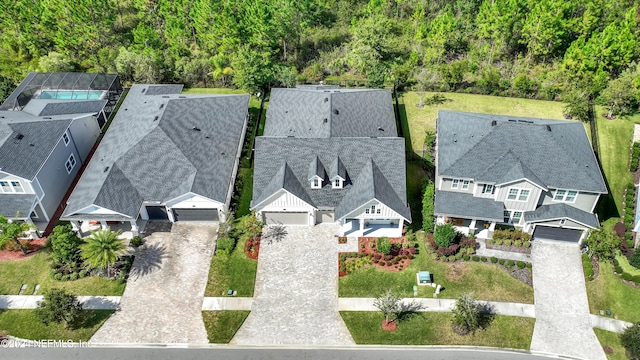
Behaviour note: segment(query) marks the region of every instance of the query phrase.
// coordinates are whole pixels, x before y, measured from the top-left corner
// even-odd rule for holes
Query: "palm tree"
[[[87,241],[80,246],[81,252],[81,256],[90,267],[106,270],[109,275],[112,266],[117,261],[120,254],[125,248],[122,239],[119,238],[120,232],[114,232],[110,230],[97,230],[92,232],[90,236],[84,240]]]

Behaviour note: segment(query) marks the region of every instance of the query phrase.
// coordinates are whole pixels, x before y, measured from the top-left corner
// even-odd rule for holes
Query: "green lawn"
[[[217,297],[225,295],[229,289],[237,291],[237,296],[242,297],[252,297],[254,292],[254,287],[257,268],[257,260],[247,258],[244,253],[244,246],[245,240],[241,239],[238,243],[233,253],[228,256],[214,256],[212,259],[205,294],[206,297]]]
[[[532,287],[513,278],[503,270],[493,265],[477,262],[467,262],[447,263],[434,261],[425,251],[421,251],[405,270],[398,272],[386,271],[372,267],[361,268],[346,276],[339,278],[339,297],[376,297],[388,289],[403,297],[413,297],[413,287],[416,283],[416,272],[429,270],[433,275],[434,282],[443,286],[440,298],[456,298],[466,292],[473,292],[478,299],[485,300],[527,303],[532,304],[534,300]],[[434,291],[433,287],[423,286],[418,286],[418,296],[431,298]]]
[[[618,260],[619,265],[623,270],[626,273],[630,274],[634,276],[640,276],[640,269],[633,267],[625,256],[620,253],[616,255],[616,259]]]
[[[632,287],[621,282],[613,272],[612,266],[608,263],[600,262],[600,272],[598,278],[592,281],[586,283],[590,309],[593,314],[599,315],[601,310],[611,310],[614,315],[618,315],[618,319],[632,322],[636,322],[640,321],[640,289]]]
[[[529,350],[534,326],[535,319],[519,317],[497,316],[487,329],[478,331],[474,334],[463,336],[457,334],[452,330],[450,313],[432,313],[424,312],[418,313],[405,320],[400,321],[397,330],[393,332],[388,332],[381,329],[381,324],[384,318],[380,312],[341,312],[341,315],[351,334],[357,344],[413,345],[469,345],[519,349]]]
[[[603,348],[607,346],[613,348],[613,354],[607,354],[607,360],[627,360],[628,358],[625,353],[624,347],[621,345],[619,334],[612,332],[594,328],[594,332],[599,340],[601,345]]]
[[[241,217],[250,213],[250,205],[252,197],[253,177],[253,169],[249,168],[240,168],[238,171],[238,177],[243,179],[243,187],[239,195],[240,197],[235,214],[237,218]]]
[[[633,128],[634,118],[608,120],[598,115],[596,119],[597,123],[599,143],[600,147],[600,156],[605,178],[608,184],[610,191],[610,195],[604,196],[601,200],[597,210],[600,220],[603,221],[609,220],[609,222],[615,224],[622,213],[622,205],[624,189],[628,183],[633,181],[632,174],[628,171],[629,151],[633,134]],[[601,107],[597,107],[596,112],[601,115],[605,110]]]
[[[517,98],[510,98],[482,95],[447,93],[441,93],[449,100],[441,104],[426,106],[419,108],[415,106],[419,101],[419,95],[415,91],[399,94],[402,99],[401,114],[405,113],[409,120],[410,136],[413,150],[421,156],[425,130],[435,130],[435,124],[438,110],[451,110],[467,112],[487,113],[520,116],[536,117],[554,119],[562,119],[564,105],[558,102],[534,100]],[[425,98],[434,94],[435,93],[426,93]]]
[[[126,284],[116,280],[109,280],[104,278],[93,276],[73,281],[65,281],[65,282],[53,280],[49,275],[49,271],[51,263],[49,249],[44,249],[29,258],[22,260],[0,262],[0,294],[14,295],[18,294],[22,284],[27,284],[28,287],[24,295],[31,295],[37,283],[41,285],[39,293],[52,288],[64,288],[74,295],[91,295],[118,296],[122,295]]]
[[[88,341],[91,337],[114,312],[110,310],[89,310],[83,311],[83,318],[74,330],[66,329],[62,324],[51,324],[48,326],[43,325],[38,319],[34,310],[0,310],[0,330],[4,330],[13,336],[26,339],[37,340],[46,339],[68,341],[66,340],[81,341]]]
[[[251,311],[203,311],[202,314],[205,327],[208,337],[210,343],[220,343],[224,344],[229,343],[237,331],[241,326]]]

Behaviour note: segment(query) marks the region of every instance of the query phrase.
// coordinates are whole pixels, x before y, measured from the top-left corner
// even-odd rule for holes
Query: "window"
[[[453,181],[451,187],[452,189],[456,189],[460,186],[459,185],[460,180],[458,179],[453,179]]]
[[[575,202],[577,195],[578,191],[567,190],[557,189],[553,199],[555,201],[564,202],[568,202],[572,203]]]
[[[490,184],[484,184],[482,189],[482,193],[485,194],[493,194],[494,192],[494,186]]]
[[[563,218],[563,219],[560,220],[560,225],[565,225],[566,221],[567,220]]]
[[[522,218],[522,212],[518,211],[514,211],[513,213],[512,220],[513,223],[519,223],[521,218]]]
[[[12,192],[12,190],[7,181],[0,181],[0,188],[1,188],[3,192]]]
[[[13,191],[19,193],[23,193],[24,191],[24,189],[22,187],[20,182],[18,181],[12,181],[11,184],[13,188]]]
[[[365,214],[370,214],[370,209],[368,208],[365,209]]]
[[[342,182],[340,178],[336,178],[333,182],[332,187],[335,188],[342,188]]]
[[[70,154],[70,155],[68,159],[65,164],[66,169],[68,173],[69,174],[70,174],[75,166],[76,162],[75,158],[73,154]]]
[[[526,189],[510,188],[507,196],[507,200],[520,201],[527,201],[530,194],[530,190]]]
[[[311,188],[318,189],[316,188],[321,188],[321,184],[319,178],[315,177],[317,178],[313,178],[311,182]]]
[[[34,211],[32,211],[30,215],[30,218],[35,219],[39,218],[38,217],[37,213]]]
[[[462,185],[462,189],[465,190],[466,190],[470,187],[469,186],[470,181],[468,180],[464,180]]]
[[[376,212],[376,207],[377,206],[373,205],[371,207],[371,214],[375,214]]]
[[[381,209],[379,208],[376,209],[376,214],[381,214]]]
[[[511,212],[508,210],[504,210],[503,215],[503,219],[505,223],[508,223],[511,217]]]
[[[69,144],[70,140],[69,136],[66,131],[62,136],[63,138],[63,139],[65,146]]]
[[[470,180],[454,179],[452,179],[451,189],[456,189],[461,188],[462,190],[466,190],[469,188]],[[460,188],[460,183],[462,183],[462,185]]]

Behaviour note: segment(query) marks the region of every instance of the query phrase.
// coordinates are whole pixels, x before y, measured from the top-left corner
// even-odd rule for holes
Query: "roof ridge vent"
[[[171,97],[167,95],[163,95],[162,98],[169,98]]]
[[[20,140],[24,138],[24,135],[20,133],[17,133],[15,137],[13,137],[17,140]]]
[[[202,130],[196,126],[194,126],[193,125],[192,130],[197,131],[198,131],[198,132]]]

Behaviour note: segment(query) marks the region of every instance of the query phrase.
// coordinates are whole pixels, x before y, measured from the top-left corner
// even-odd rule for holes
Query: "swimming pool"
[[[89,90],[63,90],[55,91],[45,90],[36,95],[36,98],[43,99],[73,100],[97,100],[102,98],[104,93],[103,91]]]

